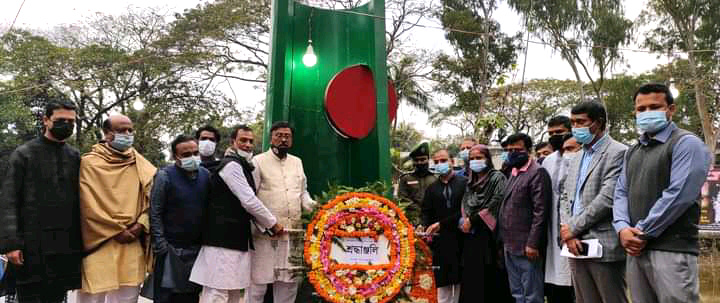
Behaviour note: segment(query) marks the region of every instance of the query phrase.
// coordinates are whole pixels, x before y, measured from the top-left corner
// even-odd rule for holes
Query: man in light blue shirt
[[[588,254],[581,244],[581,240],[597,240],[602,246],[602,257],[593,259],[569,259],[577,303],[627,303],[625,276],[625,254],[612,227],[612,218],[613,196],[617,177],[621,170],[622,160],[627,147],[611,138],[607,132],[607,115],[604,106],[597,102],[583,102],[574,106],[571,111],[573,136],[583,147],[577,156],[570,161],[565,193],[561,198],[560,208],[561,218],[561,237],[571,253],[575,255]]]
[[[711,162],[711,155],[701,140],[693,134],[677,127],[671,120],[675,107],[672,96],[667,86],[660,84],[648,84],[639,88],[634,97],[638,131],[642,133],[638,143],[629,149],[616,187],[613,224],[628,255],[627,272],[632,300],[636,302],[674,302],[693,303],[699,301],[697,258],[699,252],[698,227],[700,212],[700,191],[708,173]]]

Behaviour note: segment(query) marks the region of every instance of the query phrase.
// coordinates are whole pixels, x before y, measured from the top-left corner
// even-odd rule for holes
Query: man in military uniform
[[[398,188],[397,199],[401,201],[406,200],[413,202],[407,208],[406,213],[413,224],[419,224],[419,210],[422,203],[425,191],[429,185],[436,181],[437,177],[429,171],[429,145],[426,141],[416,146],[411,152],[409,156],[413,161],[415,169],[413,172],[405,174],[400,177]]]

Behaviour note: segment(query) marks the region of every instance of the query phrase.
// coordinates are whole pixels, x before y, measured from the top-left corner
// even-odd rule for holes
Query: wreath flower
[[[400,209],[392,202],[380,196],[364,193],[349,193],[337,197],[326,205],[315,215],[306,232],[304,252],[305,261],[310,268],[308,278],[320,296],[329,302],[342,303],[353,303],[362,302],[385,303],[391,301],[412,279],[415,256],[415,243],[413,227]],[[331,251],[334,241],[344,238],[369,238],[377,241],[381,236],[388,240],[388,264],[345,264],[331,258]]]

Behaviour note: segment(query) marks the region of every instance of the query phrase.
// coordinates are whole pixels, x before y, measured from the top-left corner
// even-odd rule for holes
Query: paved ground
[[[68,303],[76,303],[75,296],[75,294],[74,293],[70,293],[68,297]],[[138,301],[138,303],[152,303],[152,301],[141,297]],[[5,303],[5,299],[4,298],[0,298],[0,303]],[[242,303],[243,303],[243,301],[239,302]]]

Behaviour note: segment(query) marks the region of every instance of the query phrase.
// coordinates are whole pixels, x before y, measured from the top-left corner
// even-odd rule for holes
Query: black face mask
[[[415,172],[423,174],[424,173],[429,173],[429,163],[425,163],[423,164],[415,164]]]
[[[73,133],[74,125],[62,120],[54,121],[51,129],[50,127],[50,132],[56,140],[62,141],[70,137]]]
[[[274,154],[280,158],[283,159],[286,157],[290,148],[286,146],[278,146],[272,145],[271,148]]]
[[[564,134],[554,135],[549,138],[549,142],[553,148],[553,150],[557,151],[562,149],[564,142],[572,137],[572,134],[568,133],[569,134]]]
[[[520,168],[524,166],[528,162],[529,158],[529,154],[526,152],[513,152],[509,154],[508,159],[508,165],[511,167],[516,168]]]

